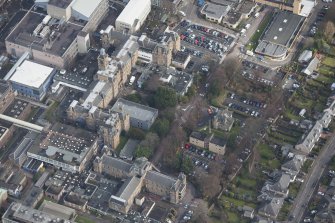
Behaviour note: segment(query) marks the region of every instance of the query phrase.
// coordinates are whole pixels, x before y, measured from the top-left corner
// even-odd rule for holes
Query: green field
[[[83,216],[79,216],[79,214],[75,220],[75,222],[80,223],[94,223],[94,221]]]
[[[335,67],[335,58],[329,57],[325,57],[322,62],[322,64],[323,64],[330,67]]]

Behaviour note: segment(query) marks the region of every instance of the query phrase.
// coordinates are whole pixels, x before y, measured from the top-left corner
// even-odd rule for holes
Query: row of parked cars
[[[259,117],[260,115],[261,114],[257,111],[253,110],[249,108],[244,107],[240,105],[233,103],[229,103],[228,106],[229,107],[235,110],[237,110],[241,112],[243,112],[251,116],[255,117]]]
[[[183,28],[196,30],[201,32],[209,34],[215,37],[218,37],[226,40],[228,44],[231,44],[234,40],[234,38],[233,37],[221,32],[214,29],[211,29],[207,27],[200,25],[192,24],[191,22],[184,20],[179,24],[183,27]]]
[[[198,154],[199,156],[206,157],[208,159],[215,160],[216,158],[216,154],[213,153],[209,151],[201,149],[199,149],[194,146],[190,144],[186,144],[185,147],[185,149],[190,151],[190,152]]]
[[[185,52],[191,55],[201,58],[203,55],[203,53],[199,51],[187,48],[185,46],[181,46],[181,51],[184,52]]]
[[[181,34],[180,35],[181,40],[185,41],[192,44],[206,49],[216,54],[221,57],[223,57],[223,54],[228,51],[228,47],[224,46],[223,44],[213,40],[209,39],[204,36],[198,36],[189,32],[186,31]]]
[[[252,106],[260,108],[266,108],[267,106],[267,104],[260,102],[256,100],[248,99],[244,97],[236,95],[235,93],[228,93],[228,97],[230,97],[232,99],[239,100],[239,101]]]

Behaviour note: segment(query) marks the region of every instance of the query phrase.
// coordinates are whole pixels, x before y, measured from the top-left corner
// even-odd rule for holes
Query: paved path
[[[314,162],[312,168],[307,176],[305,181],[300,190],[294,202],[292,210],[290,214],[293,218],[290,222],[295,223],[301,222],[305,211],[305,208],[309,202],[314,193],[315,187],[318,183],[328,163],[335,154],[335,136],[334,133],[322,150],[320,154]]]

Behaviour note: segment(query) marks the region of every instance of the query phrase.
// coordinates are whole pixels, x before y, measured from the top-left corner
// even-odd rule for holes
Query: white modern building
[[[151,10],[151,0],[130,0],[129,2],[121,13],[116,20],[116,30],[119,31],[123,32],[127,32],[130,34],[135,32],[138,31],[146,19]]]
[[[5,78],[5,80],[9,80],[12,86],[13,90],[14,90],[21,95],[31,98],[38,101],[42,100],[45,96],[50,85],[53,77],[56,72],[54,68],[43,65],[29,60],[23,55],[8,73]]]

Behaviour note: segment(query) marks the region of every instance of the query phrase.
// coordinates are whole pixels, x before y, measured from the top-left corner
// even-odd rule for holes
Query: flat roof
[[[130,118],[135,118],[139,120],[146,121],[151,121],[153,117],[157,116],[158,112],[158,110],[154,108],[137,103],[126,100],[122,98],[119,98],[112,108],[112,111],[129,114]]]
[[[14,99],[14,100],[7,108],[4,112],[3,114],[11,117],[16,118],[20,116],[21,114],[25,109],[28,105],[29,103],[25,101],[18,99]]]
[[[225,16],[226,16],[229,10],[230,10],[230,6],[214,4],[212,3],[206,3],[201,10],[201,12],[207,16],[218,19],[220,19]]]
[[[37,210],[27,206],[25,206],[19,203],[12,203],[10,207],[10,212],[12,212],[11,216],[2,216],[7,218],[26,222],[32,222],[47,223],[55,221],[56,222],[62,221],[62,222],[66,223],[75,222],[64,218],[64,217],[60,216],[56,216],[52,214],[47,213],[43,211]]]
[[[71,20],[70,22],[64,22],[62,29],[57,28],[61,22],[53,17],[49,23],[55,24],[50,26],[51,32],[55,31],[54,32],[55,39],[49,38],[51,42],[48,42],[48,38],[42,38],[38,36],[33,35],[33,32],[38,25],[42,22],[46,15],[32,11],[29,11],[23,18],[13,31],[10,33],[6,39],[6,41],[25,47],[40,51],[59,56],[63,55],[71,44],[76,38],[78,34],[82,29],[86,23],[79,23],[75,21]]]
[[[103,0],[95,0],[91,1],[83,0],[74,0],[74,2],[72,6],[72,9],[78,12],[88,18],[90,18],[93,13],[98,6],[101,2]]]
[[[144,7],[143,6],[149,5],[147,4],[151,5],[151,0],[130,0],[119,16],[117,17],[116,21],[121,21],[125,23],[132,24],[133,24],[135,20],[141,18],[142,16],[142,12],[144,11],[140,10]]]
[[[304,17],[294,14],[290,12],[282,11],[281,11],[276,14],[274,18],[267,28],[263,34],[262,40],[272,43],[288,47],[290,46],[292,40],[295,36],[301,25],[304,20]]]
[[[280,11],[275,15],[273,19],[269,24],[262,35],[261,41],[260,41],[255,50],[256,53],[278,58],[286,55],[288,50],[291,46],[297,34],[301,27],[304,20],[304,17],[288,12],[284,11]]]
[[[0,139],[1,139],[3,135],[7,132],[8,128],[6,127],[4,127],[0,125]]]
[[[21,64],[21,65],[17,67],[15,71],[12,75],[9,80],[16,83],[30,87],[36,88],[40,88],[50,76],[53,72],[54,70],[55,69],[32,61],[26,60]]]
[[[76,211],[73,209],[50,201],[44,200],[42,204],[39,209],[41,211],[58,217],[59,218],[63,218],[67,220],[73,220],[73,219],[76,215]]]
[[[86,156],[91,149],[95,141],[96,135],[92,133],[82,129],[75,128],[71,126],[56,123],[48,133],[42,133],[35,141],[33,145],[28,152],[54,160],[64,163],[68,163],[78,165],[86,158]]]

